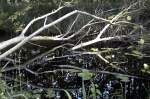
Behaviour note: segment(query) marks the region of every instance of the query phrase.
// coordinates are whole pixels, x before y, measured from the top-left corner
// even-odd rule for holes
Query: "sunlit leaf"
[[[148,70],[149,69],[149,65],[145,63],[143,65],[145,70]]]
[[[145,39],[139,39],[141,40],[137,42],[142,45],[143,45],[145,41],[143,40]]]
[[[114,18],[114,15],[110,16],[107,18],[110,20]]]
[[[94,52],[97,52],[98,50],[98,48],[91,48],[90,50]]]
[[[133,19],[132,18],[131,16],[127,16],[127,20],[129,21]]]

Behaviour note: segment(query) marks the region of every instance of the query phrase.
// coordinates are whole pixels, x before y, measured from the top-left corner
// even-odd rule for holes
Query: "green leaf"
[[[95,87],[98,88],[98,86],[99,85],[95,84]]]
[[[126,76],[122,74],[118,75],[115,77],[121,79],[122,82],[129,82],[129,78]]]
[[[96,90],[95,85],[92,81],[91,86],[92,86],[91,89],[93,99],[96,99]]]
[[[141,40],[137,42],[142,45],[143,45],[145,41],[143,40],[145,39],[139,39]]]
[[[90,80],[92,78],[93,74],[94,73],[90,73],[88,70],[84,70],[80,73],[78,73],[78,76],[83,78],[83,80]]]
[[[66,94],[68,97],[68,99],[72,99],[71,95],[70,94],[67,90],[63,90]]]
[[[91,48],[90,50],[94,52],[97,52],[98,50],[98,48]]]
[[[52,89],[48,89],[47,95],[50,99],[51,98],[55,97],[55,93]]]
[[[87,99],[86,96],[87,98],[86,91],[85,84],[84,83],[84,79],[82,77],[82,91],[83,99]]]
[[[93,83],[92,81],[91,84],[91,89],[90,89],[92,94],[90,96],[94,97],[92,98],[95,99],[96,99],[97,94],[98,95],[102,95],[102,94],[98,88],[98,85]]]
[[[105,56],[106,59],[111,59],[113,57],[110,55]]]
[[[127,16],[127,20],[129,21],[133,19],[132,18],[131,16]]]
[[[145,63],[143,65],[145,70],[148,70],[149,69],[149,65]]]
[[[133,27],[134,29],[138,29],[140,27],[135,25]]]
[[[111,16],[110,17],[109,15],[108,20],[112,20],[114,17],[114,15]]]
[[[96,93],[99,95],[103,95],[102,94],[99,89],[96,89]]]

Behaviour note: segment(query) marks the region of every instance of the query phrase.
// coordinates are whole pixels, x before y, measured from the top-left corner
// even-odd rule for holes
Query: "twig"
[[[77,15],[76,19],[74,20],[72,24],[68,30],[62,37],[63,38],[69,34],[72,28],[78,19],[80,15],[81,14]]]
[[[62,44],[64,45],[60,45],[56,47],[54,47],[54,48],[43,53],[37,56],[32,59],[31,59],[23,64],[22,65],[21,64],[19,68],[22,69],[26,68],[26,66],[30,64],[36,60],[41,58],[54,51],[59,48],[63,47],[64,46],[69,44]],[[16,67],[12,67],[6,68],[2,71],[0,72],[4,72],[13,70],[18,69],[18,66],[14,66]]]
[[[47,17],[56,13],[62,9],[64,7],[59,7],[58,9],[50,13],[44,15],[35,19],[34,19],[31,21],[29,23],[22,32],[21,35],[22,36],[24,36],[27,31],[31,25],[35,22],[44,18],[48,18]]]
[[[111,40],[115,39],[119,39],[123,37],[126,37],[124,36],[116,36],[114,37],[108,37],[99,39],[99,38],[89,41],[88,41],[84,43],[79,44],[73,47],[72,50],[74,50],[87,46],[98,42]]]

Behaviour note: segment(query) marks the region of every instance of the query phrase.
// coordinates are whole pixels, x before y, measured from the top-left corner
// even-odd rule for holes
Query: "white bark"
[[[72,50],[76,50],[83,47],[97,43],[97,42],[106,41],[114,39],[120,38],[122,37],[116,36],[114,37],[109,37],[98,39],[100,38],[93,39],[95,40],[88,41],[84,43],[82,43],[73,47]]]
[[[32,24],[39,20],[46,18],[47,20],[47,17],[56,13],[62,9],[64,7],[61,7],[56,10],[50,13],[44,15],[35,19],[34,19],[31,21],[29,23],[22,32],[21,35],[22,36],[24,36],[27,31]],[[44,23],[46,23],[45,21]]]
[[[45,24],[40,28],[30,35],[26,37],[25,38],[25,34],[31,25],[35,22],[42,19],[46,19],[49,16],[56,13],[64,7],[61,7],[59,8],[53,12],[47,14],[32,20],[25,28],[22,32],[20,36],[14,38],[3,42],[1,43],[0,44],[0,50],[1,50],[13,44],[16,44],[15,46],[11,48],[7,51],[1,54],[0,56],[0,60],[4,58],[12,53],[21,47],[27,42],[31,40],[61,40],[59,41],[64,40],[68,40],[70,39],[79,33],[80,32],[78,32],[74,34],[73,34],[67,38],[61,37],[57,36],[59,37],[51,37],[53,36],[45,37],[34,37],[36,36],[42,32],[42,31],[47,29],[53,26],[67,18],[72,16],[73,15],[77,14],[81,14],[85,15],[90,16],[95,19],[100,20],[104,22],[108,23],[100,32],[94,40],[89,41],[85,42],[73,47],[72,50],[75,50],[80,48],[83,47],[96,43],[102,41],[106,41],[114,39],[115,37],[100,38],[104,32],[108,29],[110,25],[114,25],[117,20],[124,15],[124,14],[127,10],[131,8],[131,5],[130,7],[122,11],[118,14],[111,20],[109,20],[102,18],[96,16],[86,12],[76,10],[69,13],[52,22],[48,24],[45,23],[47,22],[44,22]],[[89,25],[91,24],[86,25],[88,26]],[[86,26],[82,26],[85,27],[86,27]],[[19,43],[17,44],[15,43]],[[81,29],[82,31],[82,28]]]
[[[28,38],[23,36],[19,36],[14,38],[13,38],[9,40],[5,41],[1,43],[0,44],[0,50],[4,49],[9,46],[17,43],[24,39]],[[68,39],[62,38],[53,37],[45,36],[36,36],[32,38],[31,41],[38,41],[42,40],[47,41],[63,41]]]
[[[81,11],[76,10],[74,11],[73,11],[67,14],[56,20],[51,23],[47,24],[40,28],[29,36],[25,38],[19,43],[18,44],[7,51],[0,55],[0,60],[4,58],[10,54],[15,51],[22,46],[27,42],[33,38],[35,36],[39,34],[44,30],[49,28],[49,27],[53,26],[58,23],[71,16],[78,13],[85,14],[98,19],[101,20],[108,22],[110,21],[105,21],[107,20],[102,18],[96,17],[93,16],[95,15],[85,13],[81,13]],[[49,15],[51,14],[51,13],[49,14],[45,15],[32,20],[26,27],[21,34],[21,37],[23,37],[26,32],[31,25],[36,21],[40,19],[45,18]],[[59,9],[54,12],[51,12],[54,13],[55,13],[59,10],[61,9]],[[2,49],[4,48],[0,46],[0,49]],[[7,45],[9,45],[8,43]]]

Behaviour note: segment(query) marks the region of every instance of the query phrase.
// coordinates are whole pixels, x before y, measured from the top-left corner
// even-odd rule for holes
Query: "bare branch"
[[[1,43],[0,44],[0,50],[4,49],[9,46],[17,43],[24,39],[28,38],[27,37],[19,36],[14,38],[13,38],[9,40],[5,41]],[[63,41],[68,39],[62,38],[53,37],[47,36],[36,36],[32,38],[31,41],[38,41],[42,40],[47,41]]]
[[[35,19],[34,19],[31,21],[29,23],[22,32],[21,35],[22,36],[24,36],[27,31],[31,25],[35,22],[44,18],[46,18],[45,21],[46,21],[47,17],[56,13],[62,9],[64,7],[59,7],[58,9],[50,13],[44,15]],[[46,22],[44,22],[44,26],[45,24]]]
[[[126,37],[124,36],[117,36],[113,37],[108,37],[99,39],[99,38],[93,40],[83,43],[80,44],[73,47],[72,50],[74,50],[87,46],[98,42],[112,40],[113,39],[117,39],[118,37],[118,39],[122,37]]]
[[[43,18],[48,18],[46,17],[57,12],[61,9],[63,8],[61,7],[59,8],[55,11],[51,13],[49,13],[45,15],[32,20],[26,27],[22,32],[20,36],[12,39],[6,42],[2,42],[2,45],[0,46],[0,50],[7,47],[8,46],[18,42],[21,42],[19,43],[7,51],[0,55],[0,60],[4,58],[22,46],[27,42],[33,38],[35,36],[39,34],[44,30],[49,28],[49,27],[53,26],[58,23],[71,16],[75,14],[81,14],[93,17],[93,18],[104,21],[104,22],[108,23],[100,32],[97,37],[93,40],[86,42],[82,44],[80,44],[72,48],[72,50],[78,49],[79,48],[84,47],[91,44],[101,41],[111,40],[112,39],[116,37],[112,37],[104,38],[100,39],[101,35],[106,31],[111,24],[115,24],[113,22],[117,21],[122,15],[125,12],[135,5],[137,3],[134,3],[134,4],[130,6],[126,9],[122,11],[118,14],[111,20],[109,20],[102,18],[96,16],[86,12],[76,10],[69,13],[54,21],[52,23],[46,24],[42,27],[40,28],[30,35],[28,37],[22,38],[28,29],[34,22]],[[35,38],[32,40],[37,39],[37,38],[36,38]],[[50,38],[45,38],[48,39],[52,39]],[[59,39],[60,40],[59,38],[55,38],[55,39]],[[38,38],[38,39],[42,39],[40,38]]]
[[[43,27],[40,28],[29,36],[22,40],[22,41],[12,48],[5,52],[1,55],[0,56],[0,61],[3,57],[4,58],[16,50],[22,46],[31,39],[35,36],[39,34],[44,30],[49,28],[49,27],[53,26],[58,23],[71,16],[78,13],[84,14],[88,14],[87,13],[81,13],[81,11],[76,10],[74,11],[73,11],[65,15],[58,19],[53,22],[43,26]],[[32,23],[36,21],[35,20],[37,20],[43,18],[43,17],[44,16],[40,17],[34,20],[32,20],[33,21],[29,23],[25,29],[24,29],[22,34],[24,35],[24,34]],[[100,20],[104,20],[102,21],[110,22],[105,20],[105,19],[97,17],[93,17],[99,19]],[[90,14],[89,14],[90,16],[94,16]],[[45,14],[44,18],[46,16]]]
[[[1,55],[0,56],[0,60],[4,58],[16,50],[22,46],[31,39],[35,36],[42,32],[43,30],[47,29],[52,26],[58,23],[71,16],[77,13],[79,11],[76,10],[74,11],[69,13],[58,19],[53,22],[42,27],[33,33],[29,36],[24,39],[19,43],[15,46],[7,51]]]

